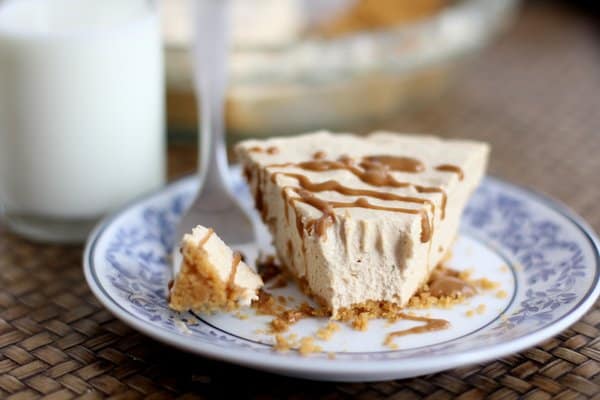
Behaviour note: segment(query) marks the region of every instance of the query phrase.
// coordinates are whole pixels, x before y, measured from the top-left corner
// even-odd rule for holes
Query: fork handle
[[[231,193],[229,182],[225,135],[224,108],[227,83],[228,67],[227,59],[230,41],[230,20],[229,16],[230,6],[229,0],[195,0],[195,36],[194,55],[196,95],[199,108],[199,165],[200,195],[208,195],[216,197]]]

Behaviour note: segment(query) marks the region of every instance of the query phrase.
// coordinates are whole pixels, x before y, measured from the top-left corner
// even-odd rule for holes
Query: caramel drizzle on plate
[[[448,297],[460,295],[466,297],[472,297],[477,293],[477,289],[470,283],[463,279],[459,279],[459,272],[451,269],[447,269],[443,270],[434,270],[428,283],[430,294],[436,297],[441,297],[448,296]]]
[[[388,346],[392,345],[394,338],[414,334],[418,334],[442,330],[450,327],[450,323],[446,320],[442,319],[437,319],[419,316],[414,316],[403,313],[401,313],[397,316],[401,319],[420,322],[425,322],[425,324],[402,330],[392,332],[387,335],[384,344]]]
[[[403,196],[392,193],[366,189],[350,188],[334,180],[317,183],[313,182],[303,174],[281,171],[277,171],[270,177],[273,183],[278,175],[282,175],[295,178],[298,182],[302,189],[290,187],[299,196],[291,199],[285,189],[283,191],[286,201],[302,201],[322,211],[322,216],[308,223],[308,228],[314,228],[318,235],[323,236],[326,230],[334,221],[334,208],[349,208],[356,207],[415,214],[420,214],[422,218],[422,227],[421,242],[428,242],[432,236],[435,211],[435,205],[431,200],[412,196]],[[350,172],[363,182],[373,186],[380,187],[405,188],[412,187],[419,193],[441,193],[442,197],[441,206],[441,218],[444,219],[447,200],[447,195],[444,189],[440,187],[429,187],[398,181],[390,172],[395,171],[410,173],[419,173],[425,170],[425,165],[419,160],[407,157],[386,155],[376,155],[366,156],[357,164],[349,156],[343,156],[335,161],[321,159],[325,155],[318,152],[313,155],[313,160],[296,163],[287,163],[273,164],[266,166],[282,168],[294,167],[309,171],[320,172],[335,170],[346,170]],[[361,196],[376,198],[381,200],[398,201],[421,204],[430,207],[432,214],[430,220],[425,208],[419,209],[388,207],[373,204],[363,197],[351,202],[334,202],[320,199],[310,192],[334,191],[344,195]],[[441,171],[461,172],[460,177],[464,176],[460,167],[443,164],[435,168]],[[296,224],[300,233],[303,228],[302,221],[297,217]]]

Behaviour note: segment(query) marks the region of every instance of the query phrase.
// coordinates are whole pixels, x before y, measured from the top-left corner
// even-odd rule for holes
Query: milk
[[[150,2],[140,0],[10,0],[0,3],[0,202],[9,225],[18,230],[40,238],[62,240],[60,236],[70,236],[64,229],[45,229],[41,221],[52,221],[53,228],[57,222],[93,221],[137,196],[164,184],[164,82],[159,20],[156,9]]]

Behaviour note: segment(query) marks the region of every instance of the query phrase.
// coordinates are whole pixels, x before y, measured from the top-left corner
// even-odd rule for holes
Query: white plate
[[[251,309],[241,311],[249,317],[244,320],[229,314],[203,315],[178,314],[168,309],[166,302],[167,284],[171,277],[169,257],[174,241],[174,227],[196,189],[195,178],[189,177],[176,182],[156,193],[136,202],[102,222],[89,237],[84,256],[85,275],[90,287],[98,299],[116,316],[134,328],[158,340],[200,355],[285,375],[321,380],[366,381],[405,378],[499,358],[534,345],[557,334],[578,320],[593,305],[599,294],[599,243],[589,227],[564,207],[544,197],[493,178],[486,178],[469,203],[462,220],[460,235],[454,247],[449,265],[457,269],[474,269],[474,277],[486,277],[501,284],[501,288],[477,295],[467,303],[450,309],[414,310],[418,314],[428,314],[451,321],[452,327],[446,330],[396,338],[397,350],[382,345],[386,333],[418,324],[402,320],[391,326],[382,321],[372,321],[367,332],[355,331],[345,326],[328,341],[315,340],[324,351],[303,357],[296,352],[278,353],[272,349],[273,337],[256,331],[265,330],[270,317],[256,316]],[[327,320],[313,318],[298,322],[290,331],[300,336],[312,336]],[[252,202],[250,196],[236,169],[232,172],[239,197],[248,205]],[[299,301],[303,297],[292,284],[276,293],[292,296]],[[480,304],[486,305],[484,311],[467,318],[467,311],[477,309]],[[260,242],[269,242],[262,227]],[[505,290],[506,296],[498,296],[498,290]]]

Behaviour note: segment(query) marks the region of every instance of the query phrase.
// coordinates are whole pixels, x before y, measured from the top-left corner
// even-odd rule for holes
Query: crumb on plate
[[[333,335],[335,333],[340,330],[340,325],[330,321],[326,326],[320,329],[316,332],[316,336],[320,339],[326,341],[328,341]]]

